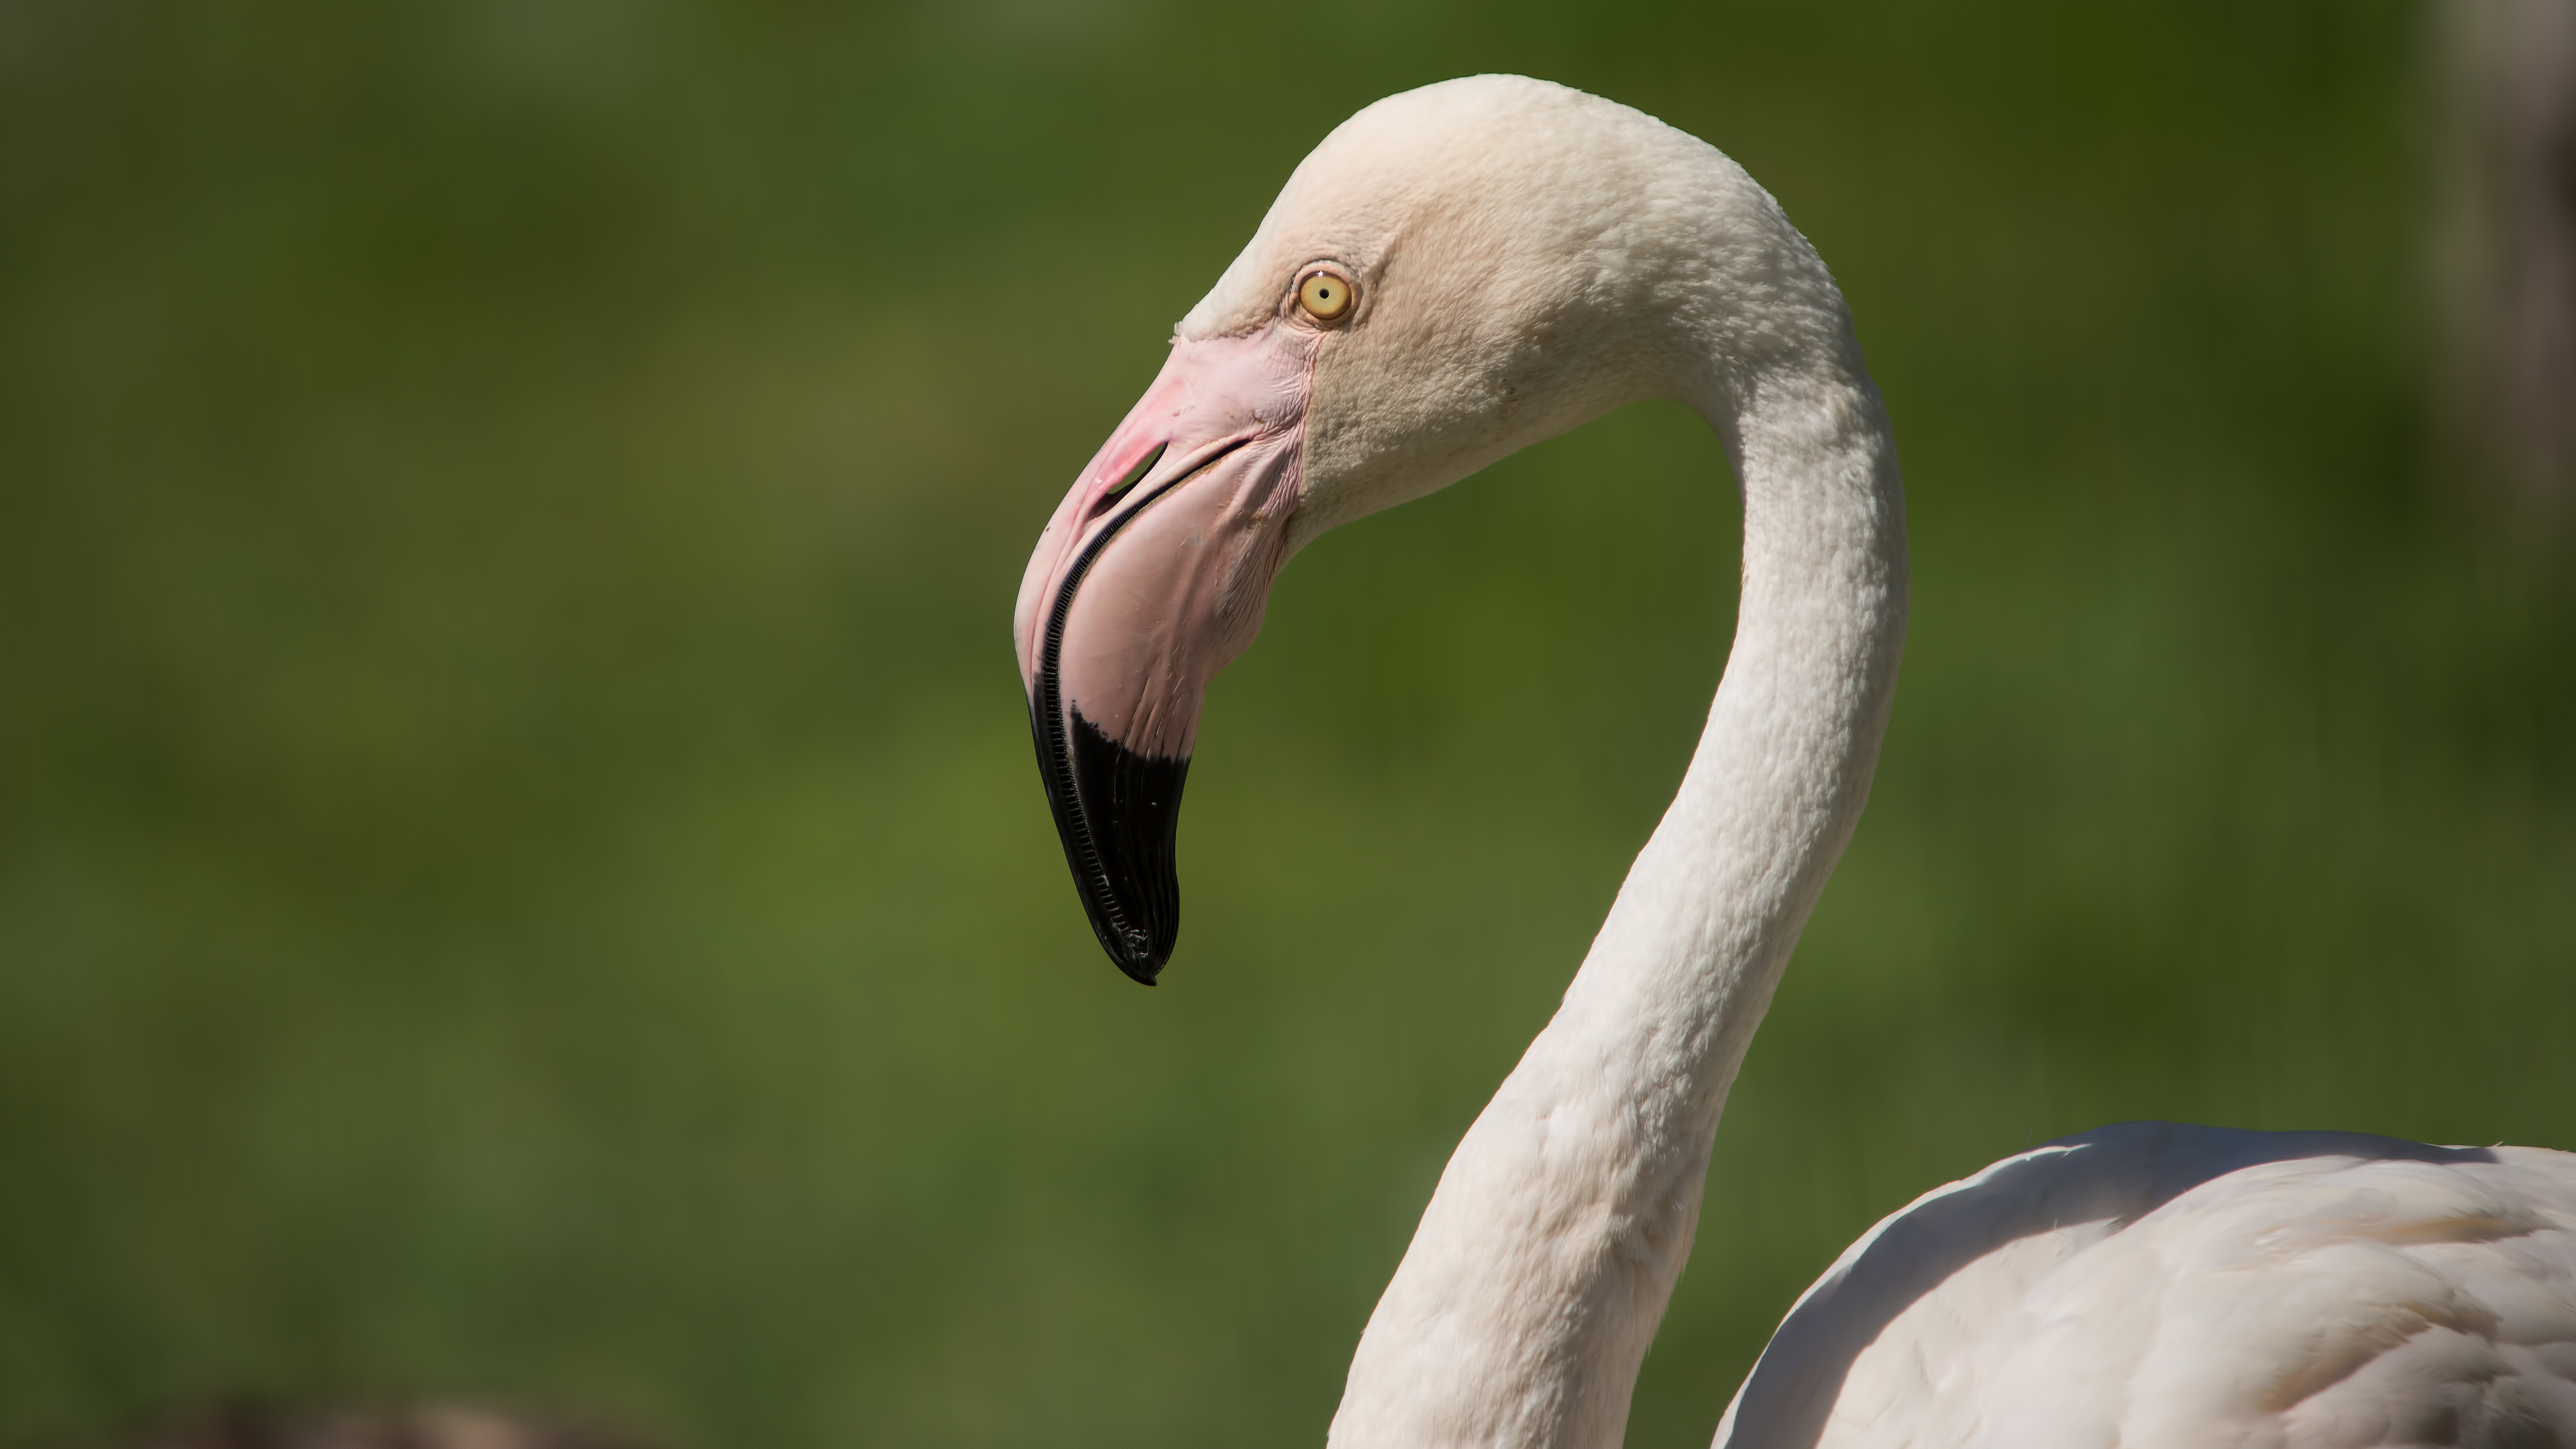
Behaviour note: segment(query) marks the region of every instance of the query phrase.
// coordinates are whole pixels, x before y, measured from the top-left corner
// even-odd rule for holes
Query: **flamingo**
[[[1360,1340],[1327,1441],[1337,1449],[1607,1449],[1620,1441],[1638,1368],[1691,1246],[1724,1100],[1806,920],[1861,813],[1894,693],[1908,604],[1903,492],[1890,426],[1830,273],[1772,198],[1719,150],[1628,107],[1529,78],[1482,75],[1383,99],[1334,130],[1296,169],[1247,246],[1178,326],[1166,365],[1056,509],[1025,572],[1014,634],[1044,786],[1089,923],[1113,963],[1151,985],[1177,941],[1176,819],[1208,678],[1253,641],[1277,569],[1321,531],[1449,485],[1508,453],[1644,397],[1679,398],[1717,430],[1743,496],[1742,596],[1735,636],[1698,750],[1555,1013],[1462,1139]],[[1855,1242],[1795,1304],[1723,1415],[1717,1446],[2576,1446],[2576,1155],[2532,1148],[2443,1148],[2369,1135],[2129,1123],[2055,1141],[1928,1193]]]

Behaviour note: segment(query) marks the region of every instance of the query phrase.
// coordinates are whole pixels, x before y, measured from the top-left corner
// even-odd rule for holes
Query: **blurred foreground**
[[[538,1422],[504,1411],[459,1404],[427,1404],[387,1409],[293,1410],[243,1401],[216,1405],[189,1413],[119,1442],[119,1449],[642,1449],[638,1445],[589,1431]]]

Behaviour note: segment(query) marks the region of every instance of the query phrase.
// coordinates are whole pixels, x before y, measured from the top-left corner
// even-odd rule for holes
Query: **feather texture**
[[[1445,486],[1502,456],[1635,399],[1675,397],[1698,409],[1723,440],[1745,503],[1738,629],[1697,752],[1560,1006],[1459,1145],[1360,1343],[1329,1437],[1336,1449],[1609,1449],[1621,1440],[1636,1372],[1690,1249],[1726,1095],[1809,913],[1860,817],[1887,723],[1907,621],[1905,502],[1891,430],[1834,280],[1773,199],[1716,149],[1628,108],[1539,81],[1487,75],[1379,101],[1340,127],[1300,165],[1243,253],[1179,327],[1175,349],[1266,348],[1297,360],[1302,391],[1275,423],[1300,451],[1288,551],[1325,529]],[[2435,1148],[2378,1137],[2128,1124],[2049,1144],[1922,1197],[1855,1244],[1796,1305],[1724,1417],[1718,1449],[2212,1449],[2446,1445],[2576,1449],[2576,1155],[2512,1148]],[[1326,331],[1298,332],[1292,299],[1300,269],[1326,263],[1354,284],[1352,311]]]

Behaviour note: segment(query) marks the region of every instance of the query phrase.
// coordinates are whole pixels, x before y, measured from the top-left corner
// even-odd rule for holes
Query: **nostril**
[[[1150,472],[1163,456],[1170,444],[1166,443],[1157,446],[1126,474],[1118,483],[1101,495],[1092,516],[1097,517],[1111,510]]]

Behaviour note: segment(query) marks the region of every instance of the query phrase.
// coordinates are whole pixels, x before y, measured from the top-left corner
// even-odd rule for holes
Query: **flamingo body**
[[[2576,1445],[2576,1155],[2525,1148],[2444,1148],[2367,1135],[2133,1123],[2096,1130],[2020,1154],[1925,1195],[1857,1240],[1790,1311],[1719,1425],[1717,1449],[1965,1449],[2189,1449],[2217,1445],[2360,1449],[2375,1445]]]
[[[1486,75],[1394,96],[1353,116],[1299,166],[1246,249],[1178,327],[1169,362],[1055,512],[1025,574],[1014,629],[1040,768],[1085,912],[1112,960],[1150,985],[1177,941],[1176,817],[1207,678],[1253,641],[1273,575],[1315,533],[1452,483],[1497,458],[1635,399],[1679,398],[1721,436],[1745,503],[1737,633],[1696,754],[1554,1015],[1463,1138],[1361,1340],[1328,1439],[1335,1449],[1609,1449],[1621,1440],[1636,1373],[1694,1239],[1711,1153],[1726,1097],[1806,919],[1862,812],[1893,698],[1907,618],[1905,503],[1892,433],[1839,289],[1774,200],[1715,148],[1628,108],[1539,81]],[[1793,1309],[1720,1425],[1719,1449],[2169,1449],[2436,1445],[2576,1449],[2576,1155],[2515,1148],[2436,1148],[2365,1136],[2130,1124],[2051,1144],[1923,1197],[1857,1243]]]

